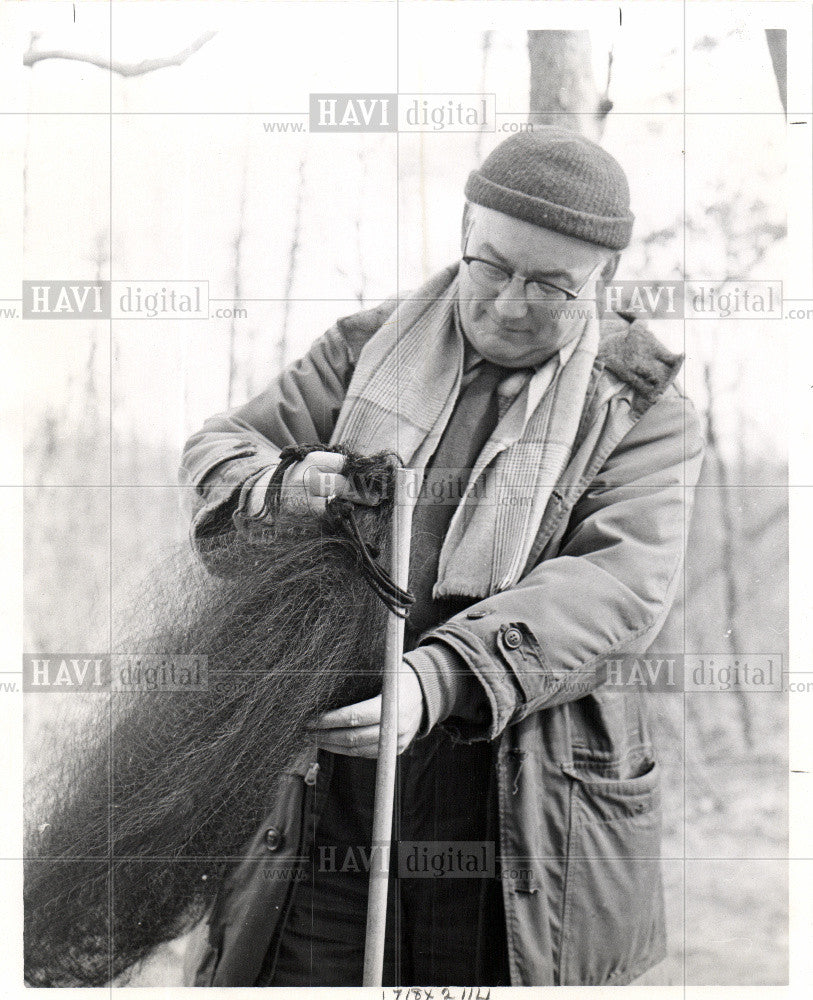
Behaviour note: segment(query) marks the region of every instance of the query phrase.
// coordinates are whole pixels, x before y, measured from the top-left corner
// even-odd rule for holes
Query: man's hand
[[[333,452],[313,451],[302,460],[290,466],[285,472],[281,486],[281,496],[283,504],[291,506],[306,505],[312,512],[323,513],[328,499],[344,494],[348,488],[348,481],[340,472],[345,462],[345,455]]]
[[[377,758],[380,729],[381,707],[381,694],[371,699],[325,713],[313,724],[318,746],[333,753],[370,758]],[[407,662],[403,661],[398,674],[397,696],[399,729],[398,754],[402,753],[413,740],[421,724],[423,713],[423,694],[417,674]]]
[[[337,453],[314,451],[299,462],[293,464],[285,472],[281,486],[281,499],[283,504],[294,507],[299,506],[307,507],[312,512],[323,513],[328,499],[332,496],[339,496],[346,492],[348,487],[347,479],[340,472],[346,457]],[[248,516],[257,517],[264,508],[267,490],[275,468],[271,466],[256,482],[251,489],[246,506]]]

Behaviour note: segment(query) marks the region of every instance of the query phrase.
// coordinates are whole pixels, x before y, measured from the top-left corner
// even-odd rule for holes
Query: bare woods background
[[[28,278],[207,279],[213,318],[198,322],[135,321],[108,323],[26,322],[26,651],[104,651],[109,643],[111,606],[165,546],[185,536],[175,475],[181,443],[208,415],[249,398],[338,317],[412,286],[456,256],[464,177],[508,131],[548,113],[590,133],[618,157],[629,174],[638,225],[619,277],[725,280],[782,277],[786,214],[782,42],[730,11],[691,9],[684,38],[679,4],[625,7],[621,26],[596,13],[593,34],[454,25],[437,3],[403,11],[397,38],[386,5],[321,4],[318,22],[302,3],[260,13],[252,4],[206,25],[185,7],[115,5],[111,72],[109,5],[77,5],[77,23],[53,8],[14,14],[26,40],[25,207],[24,275]],[[670,929],[669,983],[782,983],[787,975],[787,736],[785,695],[732,691],[726,694],[660,696],[656,708],[664,764],[667,826],[664,850]],[[687,544],[685,590],[656,645],[659,651],[747,655],[787,651],[787,478],[783,389],[786,331],[782,321],[730,320],[653,323],[666,344],[687,354],[682,383],[706,419],[709,448]],[[394,45],[398,44],[401,93],[496,93],[498,133],[311,135],[306,130],[309,91],[392,92]],[[25,721],[32,777],[66,703],[29,696]],[[175,974],[159,955],[144,982],[162,982]]]

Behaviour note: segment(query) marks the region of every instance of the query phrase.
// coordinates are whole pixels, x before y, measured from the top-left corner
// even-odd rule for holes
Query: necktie
[[[421,490],[413,515],[412,542],[410,562],[410,587],[416,599],[407,622],[407,641],[411,647],[420,634],[444,619],[432,597],[432,588],[436,580],[440,552],[446,531],[467,484],[471,468],[495,428],[501,414],[496,390],[501,382],[514,372],[483,361],[473,379],[460,393],[434,454],[427,465]]]

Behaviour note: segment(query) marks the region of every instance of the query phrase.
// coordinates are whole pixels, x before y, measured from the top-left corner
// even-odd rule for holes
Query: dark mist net
[[[98,712],[66,735],[59,773],[53,773],[27,817],[25,880],[25,973],[28,984],[44,986],[101,986],[129,969],[158,945],[179,936],[203,915],[227,872],[257,829],[271,802],[276,777],[311,741],[305,727],[322,712],[379,692],[387,609],[376,591],[371,555],[387,567],[393,467],[387,455],[368,459],[349,457],[345,471],[362,502],[332,501],[325,517],[285,506],[264,526],[246,521],[204,542],[201,561],[187,547],[160,569],[135,615],[136,624],[121,651],[134,655],[200,655],[208,659],[208,690],[97,693]],[[352,539],[346,514],[350,511],[361,541]]]

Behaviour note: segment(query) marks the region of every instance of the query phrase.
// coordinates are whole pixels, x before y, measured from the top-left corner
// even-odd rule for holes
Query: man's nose
[[[514,275],[494,300],[494,309],[499,317],[507,320],[520,319],[524,317],[528,310],[524,280],[518,275]]]

